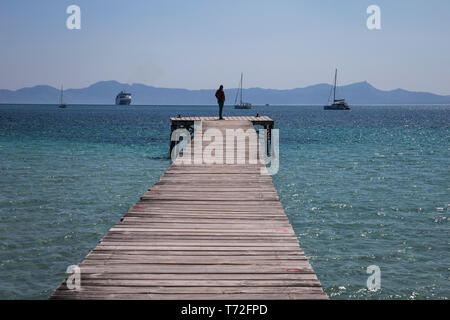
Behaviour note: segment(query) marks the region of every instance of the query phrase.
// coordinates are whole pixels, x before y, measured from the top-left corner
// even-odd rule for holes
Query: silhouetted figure
[[[220,85],[219,89],[216,91],[215,96],[217,99],[217,100],[219,107],[219,120],[223,120],[222,113],[225,100],[225,94],[223,89],[223,85]]]

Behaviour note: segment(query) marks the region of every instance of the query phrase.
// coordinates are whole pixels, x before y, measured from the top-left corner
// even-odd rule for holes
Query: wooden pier
[[[260,126],[267,130],[268,134],[266,142],[266,151],[268,155],[270,153],[271,131],[274,127],[274,121],[270,118],[266,116],[259,116],[257,113],[257,116],[235,116],[223,117],[227,124],[229,128],[235,128],[229,121],[241,121],[250,122],[254,126]],[[199,121],[203,122],[210,121],[216,121],[218,117],[183,117],[179,116],[175,118],[171,118],[171,134],[177,129],[183,128],[189,131],[192,136],[194,132],[194,124]],[[172,150],[176,143],[170,140],[170,150]]]
[[[101,240],[79,265],[81,273],[80,289],[68,290],[65,280],[53,293],[50,299],[208,299],[328,299],[298,242],[297,238],[281,205],[270,176],[261,174],[262,164],[180,164],[177,159],[160,179]],[[202,121],[202,132],[214,128],[225,134],[226,129],[238,128],[253,131],[253,125],[261,125],[267,128],[273,128],[273,121],[266,117],[229,117],[221,121],[216,118],[172,118],[172,129],[192,125],[194,121]]]

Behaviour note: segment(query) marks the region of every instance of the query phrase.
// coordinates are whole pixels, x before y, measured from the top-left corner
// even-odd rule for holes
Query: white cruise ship
[[[118,94],[117,94],[115,102],[116,105],[130,105],[131,101],[131,93],[126,93],[123,91],[122,91]]]

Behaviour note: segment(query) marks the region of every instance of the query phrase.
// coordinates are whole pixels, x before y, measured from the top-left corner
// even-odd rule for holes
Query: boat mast
[[[64,104],[63,103],[63,84],[61,87],[60,101],[60,105]]]
[[[242,103],[243,99],[242,101],[243,88],[242,90],[243,86],[243,73],[241,73],[241,86],[240,90],[241,88],[240,101],[241,106],[243,102]]]
[[[336,94],[336,90],[337,74],[337,67],[335,71],[334,87],[334,97],[333,101],[336,102],[336,98],[335,100]]]

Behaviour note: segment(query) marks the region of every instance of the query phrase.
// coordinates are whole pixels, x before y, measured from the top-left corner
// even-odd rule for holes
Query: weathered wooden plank
[[[171,274],[173,273],[160,274],[150,273],[146,274],[140,273],[136,274],[132,273],[125,273],[121,274],[113,273],[89,273],[87,274],[81,274],[81,280],[88,279],[94,280],[95,279],[101,279],[144,280],[199,280],[265,280],[269,279],[272,280],[305,280],[318,281],[317,276],[313,273],[287,273],[279,274],[275,273],[269,274],[261,274],[257,273],[247,274],[241,274],[237,273],[231,274],[226,274],[222,273],[216,274],[213,273],[209,274],[197,274],[193,273],[187,274]]]
[[[220,293],[222,290],[235,293],[256,292],[262,293],[282,291],[289,292],[289,288],[293,292],[298,292],[298,287],[303,287],[305,292],[311,292],[318,293],[322,292],[319,281],[309,280],[295,280],[291,279],[287,280],[209,280],[157,280],[159,279],[145,280],[97,279],[89,279],[83,281],[83,286],[81,290],[85,289],[99,291],[114,291],[121,289],[125,290],[121,292],[133,293],[146,292],[142,290],[149,290],[160,293],[204,293],[208,292],[213,293]],[[173,291],[166,290],[173,287]],[[64,289],[65,285],[60,289]]]
[[[186,217],[181,214],[172,213],[172,214],[139,213],[138,213],[128,213],[120,220],[133,222],[134,221],[139,221],[139,219],[143,219],[144,223],[146,221],[152,222],[151,221],[160,223],[172,221],[178,223],[188,223],[193,221],[200,224],[205,223],[226,223],[235,222],[236,220],[240,220],[244,223],[251,223],[252,219],[252,216],[238,215],[236,213],[235,217],[225,217],[222,215],[216,217],[213,215],[191,215]],[[287,218],[276,216],[267,217],[261,218],[261,221],[273,221],[283,223],[290,222]]]
[[[244,229],[238,230],[234,229],[214,229],[206,230],[191,228],[187,228],[179,229],[175,228],[171,229],[167,228],[143,228],[133,227],[135,228],[129,227],[114,227],[109,230],[116,231],[131,231],[138,232],[151,233],[156,231],[163,232],[176,232],[174,233],[190,231],[191,232],[196,232],[199,234],[213,234],[217,233],[230,234],[236,235],[248,233],[257,234],[277,234],[281,233],[293,235],[295,233],[291,230],[279,229],[268,229],[264,230],[262,229],[256,230]]]
[[[81,273],[102,273],[106,272],[113,273],[184,273],[198,273],[202,274],[215,273],[237,273],[241,274],[268,273],[314,273],[309,263],[303,263],[304,267],[300,267],[299,264],[288,264],[277,266],[245,265],[185,265],[181,266],[160,264],[158,265],[124,265],[120,266],[96,265],[81,265],[80,268]]]
[[[182,256],[178,255],[173,255],[169,253],[162,255],[163,254],[158,255],[152,254],[148,255],[141,253],[137,255],[133,255],[117,252],[111,254],[95,252],[92,252],[88,255],[89,259],[84,260],[87,262],[93,259],[99,259],[111,261],[116,261],[132,259],[138,261],[146,262],[148,261],[158,263],[178,261],[182,260],[187,263],[198,262],[199,257],[194,255],[186,255]],[[221,263],[228,263],[232,264],[237,262],[242,263],[253,263],[261,261],[281,260],[306,260],[306,255],[287,255],[281,254],[277,255],[273,254],[272,255],[250,256],[229,255],[217,256],[205,256],[201,258],[202,263],[210,263],[214,262]]]
[[[129,228],[127,227],[136,228],[140,227],[144,228],[185,229],[196,229],[223,230],[221,229],[230,230],[242,230],[240,229],[249,230],[279,230],[277,229],[273,229],[273,223],[261,222],[256,222],[253,224],[246,224],[240,223],[236,220],[231,221],[227,223],[197,223],[199,222],[188,223],[166,222],[162,223],[150,221],[150,222],[143,221],[139,224],[127,221],[123,220],[125,221],[120,222],[115,225],[116,228]],[[287,230],[283,232],[293,231],[289,223],[283,221],[279,221],[276,228],[284,228],[281,230]]]
[[[213,250],[203,250],[199,251],[185,250],[172,250],[169,252],[163,252],[160,250],[111,250],[112,249],[103,250],[99,248],[95,248],[90,253],[115,254],[139,255],[143,256],[150,255],[160,255],[164,254],[172,256],[218,256],[216,257],[234,255],[234,256],[251,257],[265,256],[271,254],[275,254],[281,256],[295,256],[299,254],[304,254],[300,249],[294,250],[281,251],[267,250],[225,250],[221,251]]]
[[[148,245],[141,246],[132,244],[127,245],[126,243],[119,245],[105,245],[101,244],[97,246],[97,249],[102,250],[150,250],[157,251],[155,250],[166,251],[174,250],[195,251],[226,251],[232,249],[233,251],[237,251],[241,250],[244,251],[249,250],[256,251],[261,250],[266,251],[271,250],[275,252],[290,251],[299,249],[299,247],[294,245],[286,246],[281,246],[277,247],[273,246],[267,246],[263,247],[259,246],[242,246],[238,247],[212,246],[168,246],[160,245],[162,246],[148,244]]]
[[[187,300],[326,300],[327,296],[322,293],[315,294],[303,293],[299,289],[299,293],[284,293],[262,294],[252,294],[248,293],[236,294],[229,294],[225,293],[215,294],[208,293],[192,294],[156,294],[152,293],[134,294],[112,293],[105,293],[93,292],[89,293],[79,292],[68,292],[67,295],[58,290],[49,299],[74,299],[109,300]]]
[[[194,239],[196,238],[177,237],[173,239],[161,237],[147,237],[146,235],[142,236],[130,237],[127,235],[107,235],[102,238],[102,243],[120,241],[136,243],[140,242],[149,243],[150,239],[152,243],[165,244],[172,244],[182,242],[187,245],[207,244],[214,245],[222,245],[229,246],[244,245],[251,244],[257,246],[261,245],[276,244],[284,244],[289,242],[298,243],[293,236],[291,239],[281,238],[271,239],[273,238],[259,239],[246,239],[242,237],[237,239],[228,239],[226,238],[218,240],[215,237],[201,238]]]
[[[170,234],[172,235],[180,235],[180,237],[189,236],[213,237],[216,236],[222,238],[227,237],[273,237],[282,237],[291,238],[294,234],[280,233],[254,233],[250,234],[243,232],[230,232],[208,231],[182,230]],[[124,230],[118,229],[120,230],[111,230],[111,232],[122,232],[126,233],[130,236],[137,237],[141,235],[146,235],[150,233],[140,230],[136,231]],[[157,236],[167,236],[168,234],[167,230],[153,230],[150,234]]]
[[[174,238],[179,239],[197,239],[220,240],[251,240],[258,241],[256,240],[267,241],[265,240],[276,241],[278,240],[283,241],[290,241],[288,240],[298,241],[294,235],[278,234],[273,235],[255,234],[241,234],[237,235],[231,234],[218,234],[214,233],[208,234],[197,234],[196,232],[174,233],[176,234],[166,233],[152,233],[144,234],[140,232],[118,231],[110,231],[105,237],[127,238],[131,240],[136,239],[145,239],[149,240],[154,239],[164,239],[176,237]]]

